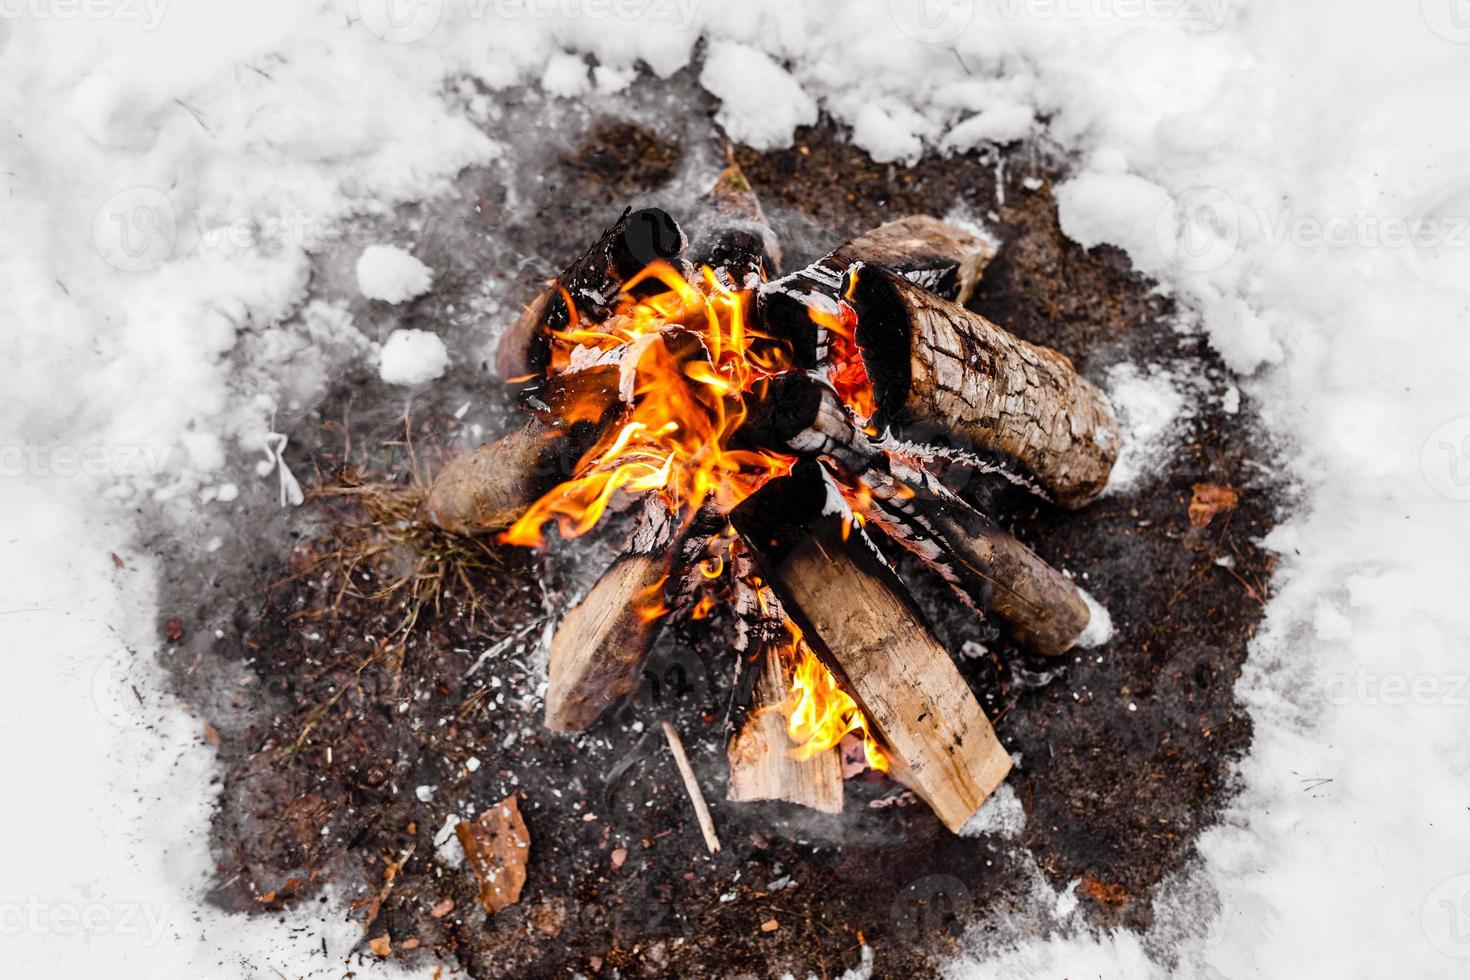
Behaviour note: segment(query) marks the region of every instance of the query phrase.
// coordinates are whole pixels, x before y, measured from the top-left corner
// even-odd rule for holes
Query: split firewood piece
[[[857,314],[856,341],[876,398],[875,426],[901,429],[912,422],[933,423],[980,450],[999,453],[1020,464],[1060,506],[1077,508],[1093,500],[1106,485],[1119,448],[1118,424],[1102,393],[1077,373],[1069,360],[1058,352],[1020,340],[981,316],[942,299],[899,276],[871,265],[851,270],[855,282],[844,288]]]
[[[788,695],[788,673],[777,645],[766,644],[757,656],[751,702],[726,748],[731,772],[727,797],[731,801],[779,800],[803,805],[823,812],[838,813],[843,809],[843,779],[839,753],[834,747],[800,759],[794,754],[786,716],[778,707]]]
[[[732,157],[707,195],[712,212],[706,227],[691,247],[691,261],[696,266],[708,266],[727,280],[726,284],[735,289],[753,289],[768,278],[779,274],[781,251],[778,240],[767,221],[757,195],[741,169]]]
[[[840,502],[842,497],[816,462],[807,459],[795,465],[791,476],[770,482],[731,514],[736,527],[754,547],[771,584],[812,647],[863,712],[873,732],[947,828],[957,832],[1004,779],[1012,764],[979,704],[908,593]]]
[[[463,848],[469,869],[477,884],[479,900],[487,913],[493,915],[519,901],[526,879],[526,865],[529,854],[530,837],[519,810],[517,796],[512,794],[471,821],[460,821],[454,829]]]
[[[469,534],[510,525],[546,491],[571,476],[574,463],[600,432],[611,410],[620,405],[620,375],[618,365],[561,373],[549,382],[535,406],[535,417],[507,435],[448,462],[434,478],[424,503],[428,518],[438,526],[455,533]]]
[[[496,371],[504,380],[545,372],[550,354],[548,331],[564,330],[576,319],[581,322],[604,320],[611,312],[626,281],[657,259],[679,266],[687,244],[680,227],[668,213],[655,207],[634,211],[627,208],[590,248],[526,307],[519,318],[503,333],[497,349]]]
[[[846,477],[868,488],[874,503],[862,516],[874,519],[891,537],[937,570],[965,601],[996,616],[1019,646],[1039,654],[1057,655],[1071,648],[1088,624],[1090,612],[1075,584],[983,514],[962,501],[922,468],[887,454],[858,429],[832,390],[811,377],[792,373],[773,380],[752,403],[739,437],[827,459]]]
[[[994,241],[928,215],[909,215],[885,223],[840,247],[822,262],[830,267],[844,271],[855,262],[880,266],[937,295],[961,305],[967,303],[984,270],[998,250]]]
[[[553,637],[548,657],[548,685],[545,702],[545,725],[553,731],[583,731],[592,725],[604,710],[636,689],[644,664],[662,625],[664,613],[663,591],[669,572],[675,533],[675,517],[658,493],[647,493],[640,516],[619,557],[578,604],[567,613]]]

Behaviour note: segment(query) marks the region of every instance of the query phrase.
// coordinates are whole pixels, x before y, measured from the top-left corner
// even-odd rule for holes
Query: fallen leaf
[[[166,633],[167,639],[171,642],[178,642],[183,637],[183,626],[181,618],[175,617],[168,620],[166,624]]]
[[[1217,514],[1234,509],[1238,505],[1239,495],[1234,488],[1222,485],[1200,483],[1193,485],[1191,502],[1188,507],[1188,516],[1191,525],[1198,528],[1206,527]]]
[[[369,940],[368,946],[373,953],[381,958],[385,958],[391,955],[391,940],[389,934],[385,933]]]
[[[626,848],[616,848],[610,854],[611,865],[614,871],[620,869],[626,860],[628,852]]]
[[[762,923],[760,927],[761,931],[767,933],[775,931],[779,928],[779,923],[773,918]]]
[[[220,745],[221,741],[220,735],[217,729],[213,725],[206,722],[204,725],[204,736],[207,743],[212,746],[217,747]]]
[[[447,898],[432,907],[430,911],[430,916],[437,919],[443,917],[453,910],[455,904],[453,900]]]
[[[593,973],[600,972],[603,964],[602,957],[596,955],[589,957],[589,965]]]
[[[405,950],[410,950],[418,948],[421,944],[421,941],[416,937],[412,937],[407,939],[401,944],[401,948]]]
[[[467,865],[479,887],[479,899],[486,911],[493,915],[519,900],[526,878],[526,863],[529,853],[529,834],[519,811],[517,797],[512,794],[471,821],[461,821],[454,829],[465,853]]]
[[[1082,887],[1085,893],[1099,903],[1112,908],[1118,908],[1128,904],[1132,898],[1123,886],[1105,883],[1086,871],[1082,878]]]
[[[123,559],[114,552],[109,552],[111,559],[117,569],[125,569],[125,563]]]

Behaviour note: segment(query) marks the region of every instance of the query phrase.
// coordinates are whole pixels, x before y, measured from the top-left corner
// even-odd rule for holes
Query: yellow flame
[[[802,761],[838,745],[847,733],[857,733],[862,737],[867,764],[875,770],[888,771],[888,760],[872,733],[866,717],[850,694],[843,690],[830,670],[823,664],[803,638],[800,628],[788,621],[786,626],[792,639],[781,651],[790,668],[791,688],[789,695],[778,708],[788,718],[788,735],[795,745],[793,756]]]
[[[635,357],[632,404],[622,425],[607,433],[578,461],[573,477],[554,488],[534,504],[502,535],[506,542],[528,546],[543,546],[542,527],[554,519],[565,537],[588,533],[600,520],[619,489],[633,494],[658,491],[685,516],[709,497],[727,512],[773,477],[788,473],[794,458],[776,453],[728,449],[730,438],[746,417],[744,395],[756,380],[792,366],[789,349],[752,330],[746,321],[748,293],[727,288],[705,267],[692,283],[662,260],[645,268],[625,285],[625,291],[650,281],[665,288],[644,299],[625,298],[606,322],[586,327],[575,320],[564,330],[552,332],[551,372],[565,369],[578,346],[606,353],[620,349]],[[681,343],[685,334],[697,336],[703,349],[696,356],[693,344]]]

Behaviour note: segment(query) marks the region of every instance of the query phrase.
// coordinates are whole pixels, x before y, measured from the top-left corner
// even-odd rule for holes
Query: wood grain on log
[[[644,663],[662,625],[663,587],[668,576],[675,533],[674,516],[657,493],[645,494],[644,508],[620,556],[579,603],[566,614],[553,637],[548,658],[548,686],[545,701],[545,725],[553,731],[582,731],[591,726],[607,707],[621,700],[637,687]]]
[[[1057,655],[1071,648],[1085,628],[1091,615],[1075,584],[983,514],[962,501],[920,467],[900,466],[859,430],[833,391],[809,376],[791,374],[770,381],[748,405],[748,416],[738,438],[827,459],[848,478],[867,485],[875,501],[870,516],[892,537],[937,570],[971,604],[995,615],[1018,645],[1038,654]]]
[[[830,502],[835,492],[817,464],[803,460],[789,477],[773,481],[737,508],[732,516],[737,527],[753,544],[770,581],[815,652],[857,702],[886,751],[898,759],[920,793],[947,827],[957,832],[1002,781],[1012,765],[982,709],[911,598],[860,529],[845,524]]]
[[[703,230],[690,248],[690,260],[695,266],[708,265],[733,289],[753,289],[767,278],[779,275],[781,252],[778,240],[767,221],[755,191],[738,165],[732,161],[722,171],[707,197],[712,211]]]
[[[858,317],[857,340],[878,401],[874,424],[899,429],[916,422],[931,423],[980,450],[998,453],[1020,464],[1059,505],[1073,509],[1092,501],[1105,487],[1118,451],[1118,425],[1102,393],[1077,373],[1068,359],[1057,352],[1020,340],[981,316],[937,297],[903,278],[869,265],[853,270],[856,282],[851,294]]]
[[[788,695],[789,680],[778,649],[768,644],[757,657],[756,676],[751,704],[745,713],[742,728],[734,733],[727,746],[730,775],[727,799],[734,801],[780,800],[803,805],[823,812],[840,813],[843,806],[843,784],[839,752],[835,747],[799,760],[794,754],[786,715],[776,708]]]

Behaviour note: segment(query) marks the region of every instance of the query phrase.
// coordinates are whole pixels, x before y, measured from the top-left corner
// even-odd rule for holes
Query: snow
[[[391,384],[416,385],[441,377],[447,368],[449,357],[445,344],[435,333],[413,329],[400,329],[392,332],[384,344],[380,356],[379,372],[382,380]]]
[[[396,246],[372,245],[364,249],[355,266],[358,288],[365,297],[396,304],[413,299],[427,292],[432,282],[432,272],[423,262]]]
[[[1089,611],[1089,619],[1087,625],[1077,639],[1077,646],[1086,649],[1096,648],[1106,643],[1112,638],[1114,627],[1110,613],[1091,594],[1079,587],[1079,593]]]
[[[1166,371],[1153,364],[1142,369],[1137,365],[1125,362],[1110,369],[1105,387],[1110,402],[1120,422],[1121,440],[1118,457],[1108,483],[1107,492],[1132,489],[1148,476],[1164,473],[1175,442],[1170,438],[1175,423],[1185,410],[1185,397],[1175,379]]]
[[[283,502],[297,499],[276,414],[372,349],[342,308],[303,308],[313,252],[331,246],[342,221],[441,193],[461,167],[494,161],[502,149],[445,94],[445,78],[474,78],[482,107],[520,83],[585,94],[588,64],[599,94],[624,89],[639,70],[664,78],[692,64],[729,137],[760,147],[785,146],[824,109],[880,162],[1043,133],[1079,162],[1057,191],[1063,231],[1085,246],[1115,245],[1173,296],[1237,376],[1226,409],[1247,397],[1281,445],[1296,504],[1267,541],[1281,559],[1264,621],[1238,686],[1255,730],[1236,803],[1201,840],[1201,860],[1155,898],[1155,925],[1145,934],[1086,931],[1040,876],[1030,927],[977,929],[946,973],[956,977],[1462,976],[1470,949],[1470,732],[1465,721],[1464,541],[1470,540],[1470,409],[1464,399],[1470,317],[1470,130],[1461,124],[1470,38],[1450,0],[1263,3],[844,2],[712,4],[415,4],[404,14],[377,0],[232,5],[179,0],[123,5],[29,5],[7,20],[0,74],[6,192],[0,199],[7,325],[1,336],[0,645],[9,652],[1,725],[4,785],[45,788],[5,814],[5,839],[49,843],[11,849],[0,873],[0,913],[27,926],[4,948],[8,975],[150,977],[338,974],[361,932],[331,902],[281,918],[226,916],[204,901],[214,763],[194,714],[160,694],[154,566],[134,541],[131,504],[148,495],[187,522],[203,488],[241,482],[238,459],[261,459]],[[1123,486],[1167,458],[1186,383],[1142,367],[1101,378],[1125,423]],[[398,249],[357,277],[363,295],[399,304],[428,289],[432,272]]]

